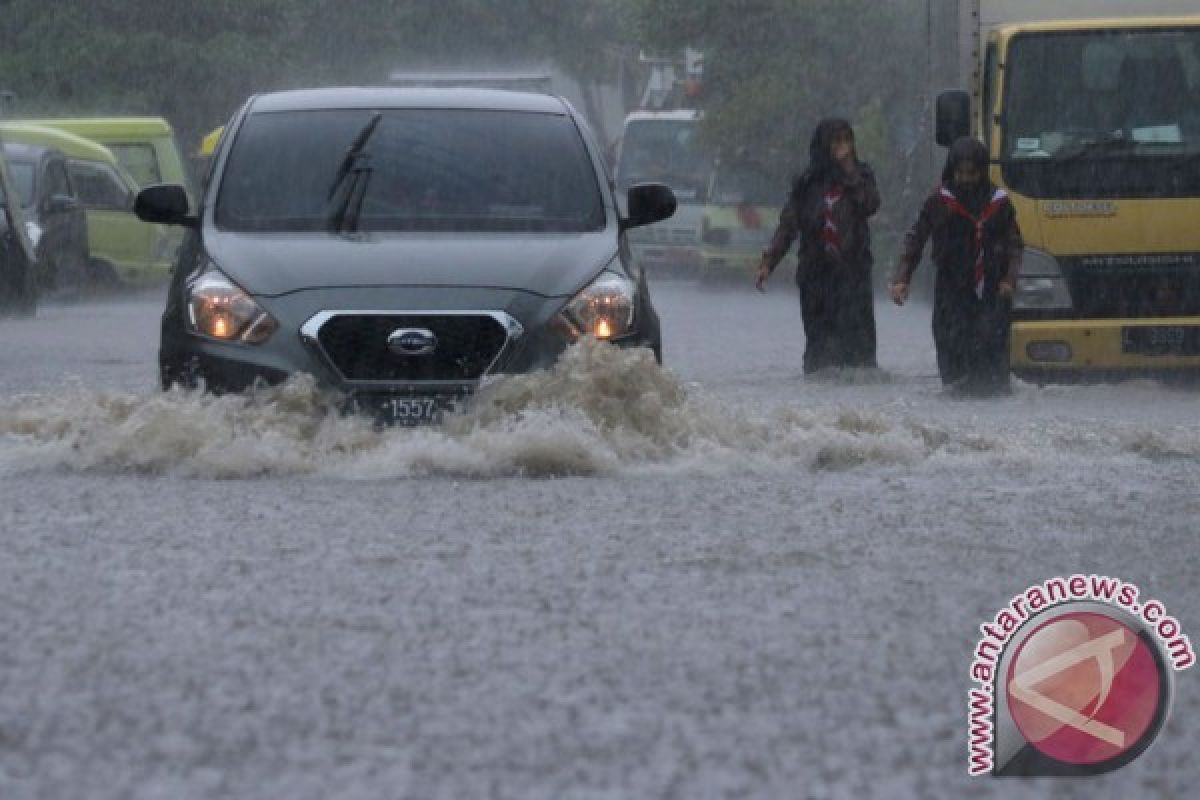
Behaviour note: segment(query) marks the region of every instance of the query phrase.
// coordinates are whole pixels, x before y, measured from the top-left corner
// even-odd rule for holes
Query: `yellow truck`
[[[959,0],[962,90],[942,91],[936,102],[937,142],[945,147],[960,135],[976,134],[990,147],[993,180],[1010,193],[1028,246],[1014,301],[1011,354],[1014,372],[1031,379],[1172,371],[1200,367],[1200,15],[1197,0]]]
[[[54,148],[65,156],[68,177],[74,194],[85,209],[88,229],[89,282],[94,286],[121,284],[130,285],[146,285],[165,282],[169,277],[177,245],[177,235],[164,226],[141,222],[133,212],[133,200],[139,188],[135,181],[119,164],[113,153],[103,145],[59,129],[25,122],[0,122],[0,133],[6,141]]]

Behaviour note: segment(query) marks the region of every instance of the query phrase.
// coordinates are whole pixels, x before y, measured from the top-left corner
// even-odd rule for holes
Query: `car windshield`
[[[461,232],[507,231],[583,232],[604,227],[604,208],[594,167],[578,130],[568,116],[556,114],[469,110],[408,109],[385,111],[357,163],[369,173],[356,224],[363,231],[438,231]],[[251,114],[241,126],[222,174],[215,220],[219,228],[235,231],[320,231],[329,228],[331,197],[345,153],[375,112],[367,110],[321,110]]]
[[[1005,154],[1008,159],[1077,159],[1154,158],[1166,155],[1194,155],[1200,153],[1200,29],[1043,34],[1031,34],[1014,38],[1004,70],[1009,83],[1005,111]]]
[[[19,196],[23,207],[30,206],[34,190],[34,165],[28,162],[8,161],[7,168],[12,185]],[[0,190],[0,205],[6,202],[1,188]]]

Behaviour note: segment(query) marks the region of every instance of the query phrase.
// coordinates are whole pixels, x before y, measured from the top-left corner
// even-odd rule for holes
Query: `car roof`
[[[371,88],[344,87],[294,90],[258,95],[251,100],[249,109],[252,113],[340,109],[402,109],[406,108],[483,110],[567,114],[567,106],[560,98],[542,93],[476,88],[408,88],[386,87]]]
[[[23,119],[18,121],[25,123],[41,125],[66,130],[91,139],[137,137],[151,137],[169,135],[173,132],[168,120],[161,117],[79,117],[77,118],[57,118]]]
[[[52,147],[60,151],[69,158],[101,162],[114,167],[119,162],[108,148],[98,143],[67,131],[47,126],[21,122],[0,122],[0,136],[7,142],[19,143]]]

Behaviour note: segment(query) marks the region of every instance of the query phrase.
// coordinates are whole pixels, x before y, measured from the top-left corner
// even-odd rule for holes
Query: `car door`
[[[68,176],[64,158],[52,155],[43,161],[37,196],[39,215],[43,221],[44,256],[52,267],[55,285],[59,287],[78,285],[82,280],[87,260],[87,225],[85,211],[74,194]]]
[[[88,248],[92,266],[105,271],[111,270],[113,274],[123,280],[137,281],[153,266],[154,256],[161,234],[158,226],[142,222],[132,213],[133,191],[110,164],[73,159],[68,162],[68,174],[87,214]]]

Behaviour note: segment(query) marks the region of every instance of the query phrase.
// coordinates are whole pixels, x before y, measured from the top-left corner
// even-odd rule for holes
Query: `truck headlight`
[[[221,341],[257,344],[264,342],[278,329],[278,323],[257,302],[210,263],[189,282],[186,292],[188,326],[191,332]]]
[[[567,304],[559,316],[559,321],[573,339],[587,334],[603,340],[618,339],[633,332],[637,290],[635,283],[622,275],[606,270]]]
[[[1054,257],[1040,250],[1026,248],[1020,276],[1015,287],[1013,307],[1018,310],[1070,310],[1073,304],[1067,284],[1059,265]]]

